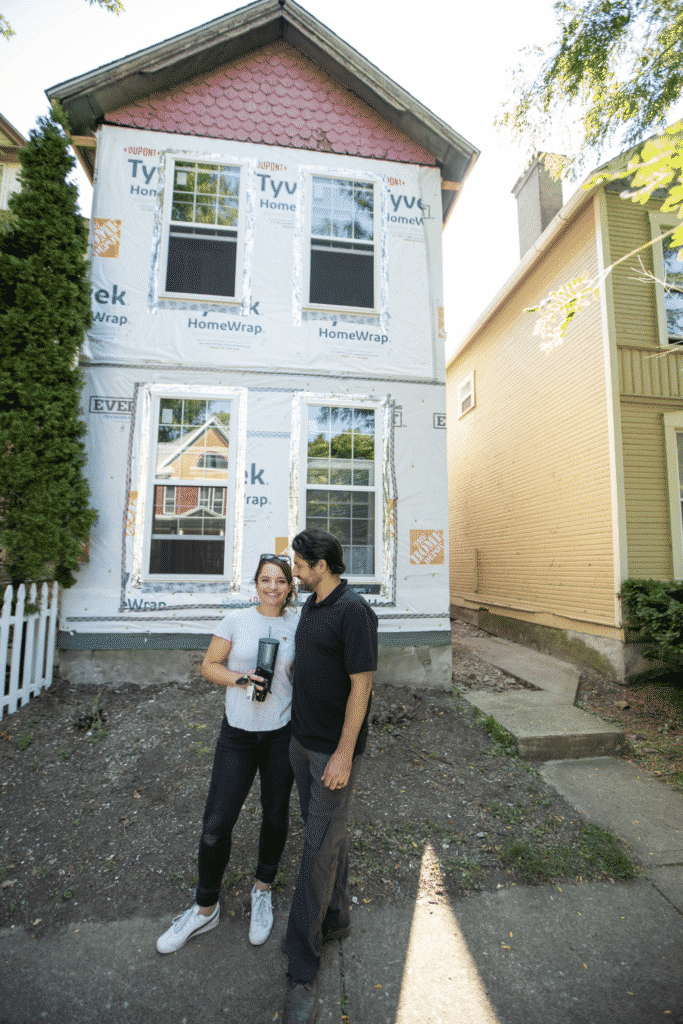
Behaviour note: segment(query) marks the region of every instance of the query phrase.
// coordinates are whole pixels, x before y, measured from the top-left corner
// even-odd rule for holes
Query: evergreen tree
[[[89,507],[89,489],[82,472],[86,459],[83,441],[85,426],[78,417],[82,378],[78,368],[78,353],[91,316],[86,262],[87,230],[77,208],[77,187],[65,181],[75,162],[68,150],[68,140],[56,118],[65,116],[59,111],[40,119],[21,154],[21,189],[9,201],[13,217],[8,229],[0,234],[0,539],[4,560],[3,572],[14,585],[51,573],[64,587],[72,585],[82,546],[98,514]]]

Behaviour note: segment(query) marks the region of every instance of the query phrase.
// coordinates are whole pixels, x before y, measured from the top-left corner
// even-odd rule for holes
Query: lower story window
[[[373,493],[366,493],[314,490],[308,490],[306,505],[306,528],[318,528],[333,534],[342,544],[347,572],[352,575],[375,575],[375,498]]]
[[[153,491],[151,535],[149,554],[149,572],[153,575],[223,576],[225,572],[229,473],[234,474],[230,452],[230,401],[161,397],[158,404],[156,428],[156,467]]]
[[[377,519],[381,502],[376,494],[377,467],[376,413],[374,409],[319,405],[310,405],[307,413],[305,527],[323,529],[336,536],[342,546],[347,573],[351,576],[374,576],[377,572]]]

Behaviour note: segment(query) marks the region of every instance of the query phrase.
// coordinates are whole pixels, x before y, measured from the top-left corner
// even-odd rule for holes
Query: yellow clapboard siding
[[[614,573],[606,393],[600,310],[596,302],[569,326],[563,345],[547,355],[540,351],[538,337],[533,335],[535,316],[524,311],[570,278],[596,276],[593,208],[590,204],[573,226],[543,258],[449,370],[447,388],[450,506],[451,584],[453,594],[475,591],[520,607],[597,622],[614,622]],[[457,386],[471,370],[475,370],[475,407],[460,420],[457,416]]]
[[[611,275],[616,333],[620,344],[634,344],[659,348],[655,290],[652,280],[644,279],[643,271],[653,273],[652,250],[647,248],[614,269]],[[620,198],[615,193],[606,193],[606,200],[609,222],[610,258],[613,263],[633,250],[649,242],[651,238],[648,208]]]
[[[681,410],[681,403],[651,405],[644,402],[622,399],[621,408],[629,576],[672,579],[673,575],[667,471],[664,439],[663,412]]]

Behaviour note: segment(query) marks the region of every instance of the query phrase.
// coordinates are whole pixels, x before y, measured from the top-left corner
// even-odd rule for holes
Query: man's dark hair
[[[346,567],[343,560],[343,553],[341,545],[337,538],[328,532],[313,528],[303,531],[296,536],[292,542],[292,548],[298,554],[312,567],[321,559],[325,560],[330,571],[334,575],[339,575],[345,571]]]

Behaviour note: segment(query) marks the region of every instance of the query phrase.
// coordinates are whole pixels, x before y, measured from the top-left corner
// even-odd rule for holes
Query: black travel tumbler
[[[268,638],[259,639],[257,665],[254,673],[265,680],[262,691],[256,690],[254,694],[254,699],[261,702],[266,699],[267,694],[271,692],[271,688],[277,654],[279,646],[279,641]]]

